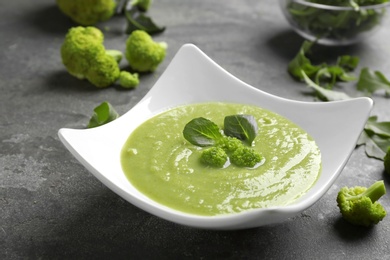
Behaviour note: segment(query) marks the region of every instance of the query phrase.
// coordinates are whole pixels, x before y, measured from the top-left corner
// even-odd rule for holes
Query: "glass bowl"
[[[304,38],[311,41],[315,41],[319,44],[333,46],[354,44],[369,37],[379,29],[383,23],[383,20],[387,17],[386,13],[390,3],[366,6],[355,7],[343,6],[333,6],[315,3],[304,0],[279,0],[281,9],[283,13],[294,30]]]

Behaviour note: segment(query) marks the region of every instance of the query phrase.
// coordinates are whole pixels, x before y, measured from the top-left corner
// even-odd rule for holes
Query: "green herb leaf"
[[[256,136],[258,132],[258,127],[257,123],[255,119],[252,115],[233,115],[229,116],[226,116],[224,120],[224,131],[225,135],[233,137],[235,137],[246,142],[250,145],[251,145]]]
[[[347,55],[343,55],[338,58],[337,65],[343,68],[347,71],[353,71],[358,66],[359,62],[360,59],[358,57],[354,56]]]
[[[297,55],[292,59],[288,65],[288,72],[295,78],[299,80],[303,80],[303,76],[301,72],[304,71],[307,76],[311,77],[315,75],[321,67],[322,66],[316,66],[312,64],[310,60],[306,57],[306,54],[310,49],[314,42],[304,41]]]
[[[150,34],[150,35],[163,32],[165,29],[165,27],[158,26],[154,21],[141,10],[138,7],[134,6],[129,10],[125,10],[125,15],[127,19],[127,24],[126,33],[129,34],[135,30],[142,30]]]
[[[377,122],[377,117],[372,115],[368,120],[363,131],[358,140],[357,145],[365,145],[365,151],[367,156],[381,160],[383,160],[388,148],[390,145],[390,122]]]
[[[373,116],[369,118],[365,126],[365,130],[380,136],[385,137],[389,137],[390,139],[390,122],[377,122],[377,116]]]
[[[357,89],[363,92],[365,92],[371,94],[379,90],[385,90],[386,95],[390,95],[390,83],[389,81],[381,72],[377,71],[370,70],[369,68],[363,68],[361,71],[359,79],[357,85]]]
[[[203,117],[199,117],[192,120],[184,126],[183,134],[184,138],[192,144],[203,147],[206,146],[210,146],[215,145],[217,141],[224,137],[223,136],[219,128],[216,124],[209,120]]]
[[[350,99],[350,97],[346,94],[342,92],[326,89],[318,85],[314,82],[302,71],[302,74],[305,81],[307,85],[315,90],[318,98],[323,101],[333,101]]]
[[[287,8],[295,25],[300,29],[304,31],[309,32],[317,37],[317,38],[326,37],[330,39],[341,40],[349,39],[368,31],[378,25],[383,15],[386,15],[385,8],[381,8],[366,10],[359,6],[380,4],[381,3],[388,2],[388,0],[354,0],[310,0],[309,2],[333,6],[349,6],[354,8],[353,10],[337,11],[333,11],[306,6],[298,1],[289,1]]]
[[[115,110],[110,103],[106,102],[102,102],[99,106],[95,107],[93,116],[91,118],[87,127],[92,128],[106,124],[114,120],[119,117],[119,115]]]

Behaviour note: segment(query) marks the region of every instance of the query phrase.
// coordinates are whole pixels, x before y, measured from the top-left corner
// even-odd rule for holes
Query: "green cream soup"
[[[286,205],[291,203],[307,192],[317,180],[321,171],[321,156],[320,151],[313,139],[302,129],[287,119],[277,114],[255,106],[225,103],[203,103],[175,108],[162,113],[148,120],[137,128],[130,136],[124,145],[121,154],[121,161],[123,170],[129,181],[140,191],[152,199],[164,205],[180,211],[206,216],[239,212],[252,209]],[[183,138],[183,129],[188,122],[197,117],[203,117],[215,122],[222,130],[225,115],[248,114],[254,116],[257,121],[259,129],[252,148],[264,157],[264,161],[260,166],[252,168],[238,167],[232,164],[220,169],[207,166],[200,161],[201,152],[205,149],[191,144]]]

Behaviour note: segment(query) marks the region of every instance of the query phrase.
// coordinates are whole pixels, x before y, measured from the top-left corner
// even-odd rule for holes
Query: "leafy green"
[[[358,66],[359,62],[360,59],[358,57],[354,56],[346,55],[342,55],[344,56],[340,56],[337,61],[337,65],[345,69],[345,71],[353,71]]]
[[[374,71],[368,68],[363,68],[361,71],[357,85],[357,89],[364,92],[371,94],[379,90],[385,90],[386,95],[390,96],[390,82],[382,73],[378,71]]]
[[[307,85],[315,90],[316,94],[316,95],[320,100],[325,101],[333,101],[350,99],[350,97],[346,94],[342,92],[326,89],[318,85],[314,82],[302,71],[302,74]]]
[[[127,8],[124,12],[127,20],[127,24],[126,33],[129,34],[134,31],[137,30],[142,30],[146,32],[151,35],[154,34],[163,32],[166,28],[162,26],[159,26],[153,21],[151,17],[147,16],[145,10],[137,6],[133,6],[128,10]]]
[[[295,79],[302,80],[307,80],[303,73],[318,85],[328,89],[332,89],[336,83],[341,81],[343,82],[355,80],[356,78],[348,73],[356,68],[359,62],[359,58],[354,56],[345,55],[339,57],[335,65],[328,65],[324,63],[315,66],[307,56],[314,42],[304,41],[299,51],[296,56],[292,59],[288,65],[288,71]]]
[[[363,131],[358,140],[357,145],[365,145],[365,151],[367,156],[381,160],[383,160],[385,155],[387,151],[390,146],[390,122],[378,122],[376,116],[371,116],[368,120]]]
[[[303,80],[302,70],[307,76],[311,77],[315,76],[315,75],[321,68],[321,66],[316,66],[311,63],[310,59],[307,58],[307,54],[313,44],[313,42],[308,41],[304,41],[299,51],[296,56],[292,59],[288,65],[288,71],[290,75],[299,80]]]
[[[89,122],[88,126],[86,127],[91,128],[92,128],[106,124],[114,120],[119,117],[119,115],[116,111],[111,104],[105,101],[98,106],[94,108],[94,113]]]
[[[192,144],[203,147],[206,146],[210,146],[215,145],[217,141],[223,137],[218,126],[210,120],[202,117],[194,119],[187,123],[183,131],[183,135],[187,141],[188,141]]]
[[[236,115],[226,116],[224,120],[224,131],[225,135],[233,137],[235,137],[246,142],[250,145],[251,145],[256,136],[258,131],[258,127],[257,123],[255,119],[252,115],[247,115],[239,114],[241,115]]]
[[[201,161],[207,165],[220,168],[224,166],[228,158],[231,158],[230,162],[240,167],[254,167],[264,158],[254,150],[244,145],[243,142],[246,142],[250,146],[257,134],[258,128],[255,118],[250,115],[231,115],[224,118],[224,135],[216,124],[208,119],[201,117],[193,119],[185,125],[183,132],[184,138],[192,144],[203,147],[208,146],[213,146],[204,150],[201,155]]]
[[[385,13],[385,8],[371,9],[366,9],[360,8],[360,6],[380,4],[390,1],[388,0],[374,0],[370,1],[362,0],[341,0],[337,1],[333,0],[311,0],[307,2],[326,5],[337,6],[352,7],[351,10],[337,11],[313,7],[294,1],[290,1],[287,7],[289,13],[296,26],[302,30],[314,35],[318,38],[327,38],[337,40],[349,39],[369,30],[378,25],[382,17]]]

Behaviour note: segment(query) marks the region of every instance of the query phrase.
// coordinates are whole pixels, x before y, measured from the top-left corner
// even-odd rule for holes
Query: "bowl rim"
[[[359,6],[358,10],[354,7],[350,6],[334,6],[322,4],[311,2],[309,2],[305,0],[289,0],[292,2],[300,4],[305,6],[310,7],[327,10],[332,11],[356,11],[374,9],[378,9],[385,8],[390,6],[390,2],[379,4],[373,5]]]

